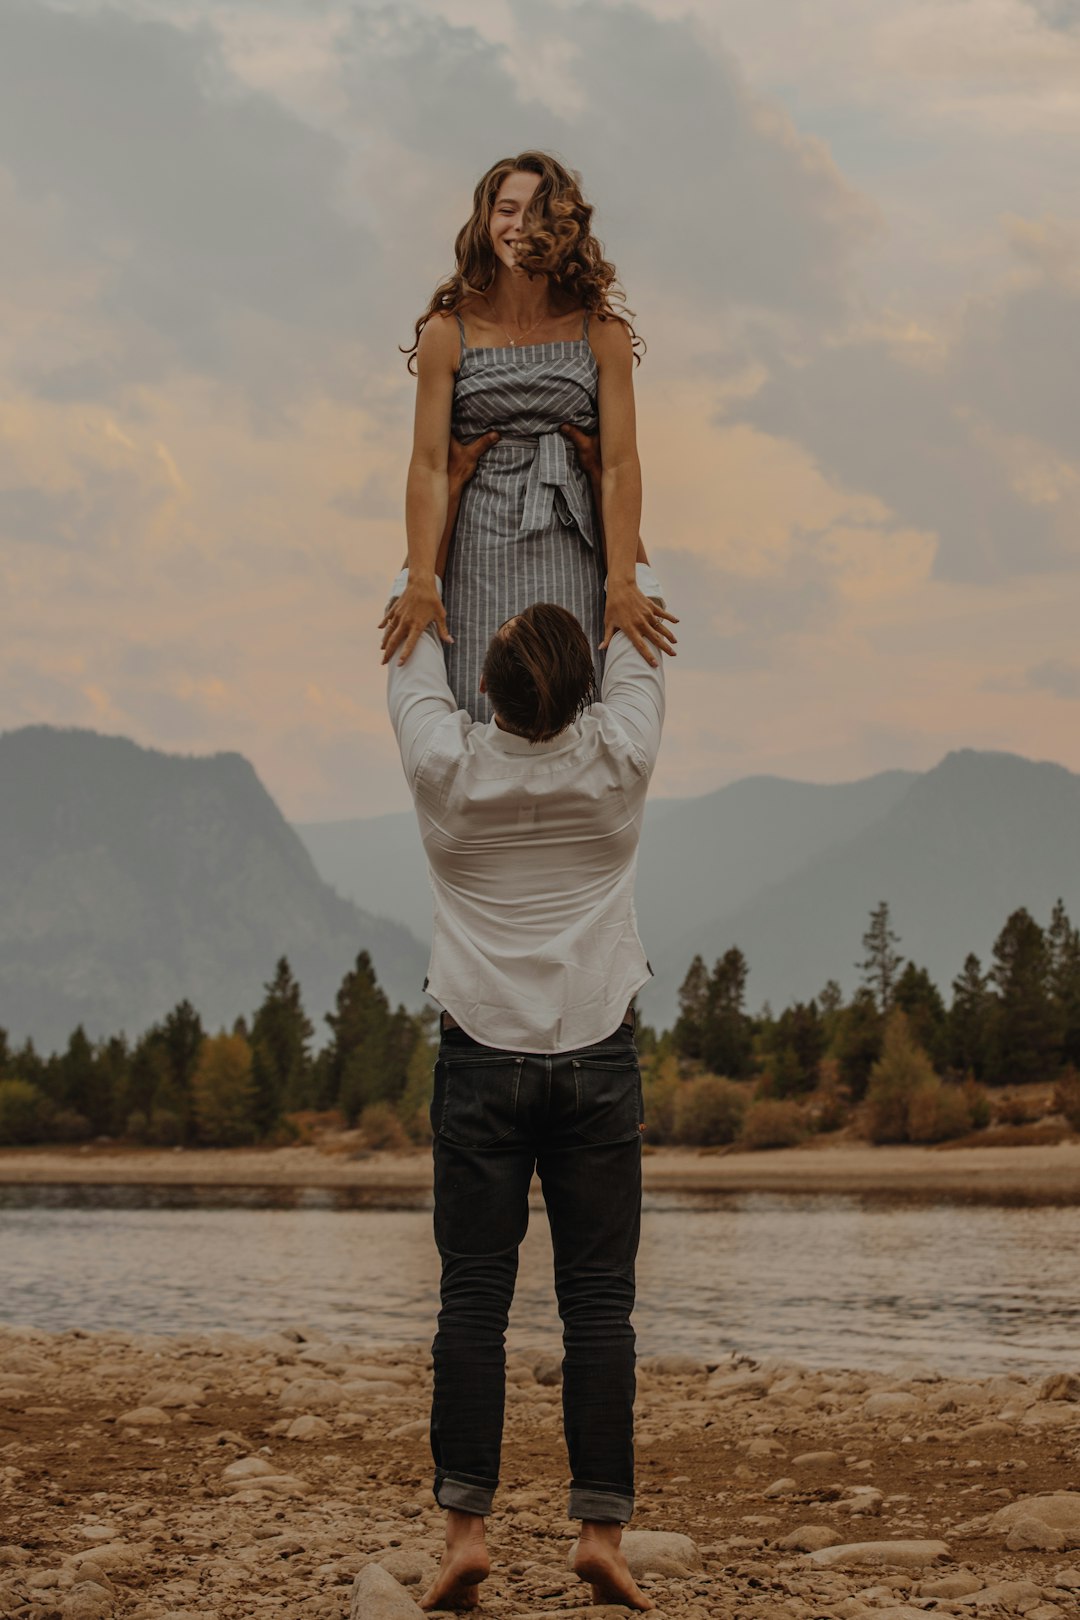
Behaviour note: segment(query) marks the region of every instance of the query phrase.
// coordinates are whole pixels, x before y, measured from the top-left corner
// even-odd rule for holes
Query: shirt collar
[[[490,745],[503,754],[536,756],[560,751],[572,746],[580,739],[580,726],[576,721],[553,739],[534,743],[514,733],[502,730],[493,719],[486,725],[485,736]]]

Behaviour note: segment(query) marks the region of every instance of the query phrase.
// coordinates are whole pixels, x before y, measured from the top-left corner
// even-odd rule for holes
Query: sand
[[[35,1620],[235,1620],[242,1616],[346,1620],[355,1578],[374,1561],[392,1574],[390,1610],[355,1604],[352,1620],[414,1614],[409,1605],[431,1577],[444,1523],[431,1495],[428,1444],[429,1356],[417,1347],[372,1350],[281,1321],[256,1340],[225,1333],[180,1337],[0,1328],[0,1616]],[[1080,1613],[1080,1376],[950,1379],[917,1364],[886,1373],[811,1369],[788,1363],[659,1358],[641,1363],[637,1417],[638,1487],[634,1559],[660,1620],[917,1620],[921,1613],[1072,1620]],[[568,1520],[557,1359],[523,1352],[511,1356],[502,1482],[488,1526],[494,1566],[479,1613],[517,1620],[578,1614],[590,1595],[565,1565],[576,1527]]]
[[[1033,1146],[960,1145],[875,1147],[858,1140],[817,1139],[796,1148],[754,1153],[666,1148],[646,1149],[644,1176],[646,1191],[756,1191],[938,1195],[985,1199],[1080,1201],[1080,1139]],[[425,1148],[405,1153],[340,1151],[330,1144],[319,1147],[212,1149],[149,1149],[120,1146],[32,1147],[0,1150],[0,1184],[167,1185],[301,1187],[424,1192],[430,1188],[430,1153]]]

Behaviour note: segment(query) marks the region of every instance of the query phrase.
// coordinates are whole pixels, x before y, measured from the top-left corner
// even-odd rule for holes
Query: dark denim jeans
[[[553,1243],[556,1293],[563,1326],[563,1417],[571,1474],[569,1517],[623,1523],[631,1518],[634,1496],[633,1409],[635,1394],[635,1335],[630,1319],[635,1297],[635,1264],[640,1232],[642,1093],[633,1030],[625,1025],[599,1044],[549,1057],[485,1048],[460,1030],[443,1031],[430,1117],[434,1134],[435,1238],[442,1259],[441,1306],[433,1349],[434,1385],[431,1430],[436,1499],[441,1506],[487,1515],[498,1483],[505,1398],[505,1334],[518,1266],[518,1249],[529,1225],[528,1191],[535,1165],[542,1186]]]

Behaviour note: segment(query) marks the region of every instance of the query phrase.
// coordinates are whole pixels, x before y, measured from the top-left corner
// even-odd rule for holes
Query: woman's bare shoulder
[[[460,329],[454,314],[436,310],[426,322],[421,332],[417,348],[418,361],[434,367],[449,366],[456,369],[461,344]]]
[[[598,314],[590,316],[588,331],[588,339],[599,363],[624,361],[633,355],[630,325],[625,319],[614,313]]]

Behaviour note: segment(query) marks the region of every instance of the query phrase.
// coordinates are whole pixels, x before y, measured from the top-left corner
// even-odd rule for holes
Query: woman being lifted
[[[439,287],[416,325],[415,356],[418,379],[414,441],[406,491],[409,583],[382,623],[384,664],[396,653],[403,662],[431,622],[447,646],[448,680],[459,705],[476,719],[490,720],[490,706],[478,688],[489,639],[502,624],[537,601],[555,602],[575,613],[590,639],[596,659],[618,629],[654,664],[655,649],[673,653],[674,638],[664,621],[677,622],[637,587],[636,562],[647,560],[639,538],[641,482],[636,443],[632,369],[637,343],[614,271],[589,227],[592,213],[573,174],[547,153],[529,152],[494,164],[475,187],[473,213],[455,241],[456,271]]]

